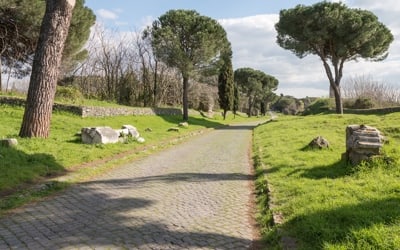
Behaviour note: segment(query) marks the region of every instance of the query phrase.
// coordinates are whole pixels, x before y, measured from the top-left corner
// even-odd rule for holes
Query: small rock
[[[178,125],[181,127],[189,127],[189,126],[188,122],[180,122]]]
[[[175,127],[172,127],[170,128],[166,131],[170,131],[179,132],[179,128]]]
[[[319,136],[315,138],[307,145],[311,148],[323,149],[324,148],[329,148],[329,143],[326,139],[321,136]]]
[[[4,139],[0,140],[0,145],[6,147],[14,147],[14,146],[18,145],[18,143],[17,139],[13,138],[7,138],[9,139]]]
[[[152,129],[151,128],[147,128],[146,127],[145,132],[152,132]]]
[[[138,137],[140,138],[137,138],[137,142],[142,143],[146,142],[144,141],[146,140],[142,137]]]

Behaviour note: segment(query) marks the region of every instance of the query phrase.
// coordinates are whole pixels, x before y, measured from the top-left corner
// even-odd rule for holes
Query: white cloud
[[[115,20],[118,19],[118,15],[114,12],[109,10],[104,9],[100,9],[96,11],[97,14],[100,18],[105,19]]]
[[[400,10],[400,6],[398,0],[387,0],[383,1],[369,0],[348,0],[348,4],[350,5],[371,10],[375,10],[393,12],[399,12]]]

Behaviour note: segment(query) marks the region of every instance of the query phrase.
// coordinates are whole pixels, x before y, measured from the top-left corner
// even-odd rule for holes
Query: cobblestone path
[[[251,146],[252,126],[241,125],[216,130],[193,138],[181,144],[118,168],[91,181],[76,185],[68,189],[61,194],[41,202],[29,205],[0,220],[0,249],[254,249],[253,241],[257,234],[251,217],[252,211],[252,179],[248,151]]]

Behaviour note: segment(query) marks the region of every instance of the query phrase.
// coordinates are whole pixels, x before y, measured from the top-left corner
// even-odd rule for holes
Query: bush
[[[72,103],[80,103],[84,98],[81,92],[76,87],[70,86],[66,87],[62,86],[57,86],[55,97],[55,99],[56,101]]]
[[[272,108],[284,114],[291,115],[295,115],[299,113],[304,111],[304,105],[303,101],[290,96],[283,96],[272,105]]]
[[[329,112],[334,106],[334,99],[328,98],[320,98],[316,100],[308,106],[303,114],[306,115],[316,114],[325,113]]]
[[[355,109],[369,109],[374,107],[375,106],[373,100],[372,102],[371,98],[364,97],[360,97],[355,100],[353,107]]]

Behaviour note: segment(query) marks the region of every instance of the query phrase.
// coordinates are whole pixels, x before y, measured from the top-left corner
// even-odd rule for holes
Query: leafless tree
[[[364,98],[368,98],[372,100],[378,107],[383,107],[396,105],[400,105],[400,89],[392,85],[374,80],[372,76],[360,75],[362,76],[357,76],[347,79],[342,87],[342,92],[344,97],[351,99]]]

